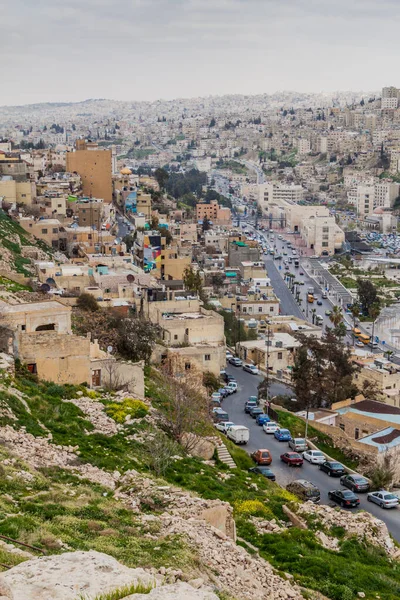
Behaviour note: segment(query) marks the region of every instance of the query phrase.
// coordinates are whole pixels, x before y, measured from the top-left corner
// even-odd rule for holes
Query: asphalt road
[[[116,214],[116,218],[118,226],[118,237],[122,238],[126,236],[129,232],[129,223],[128,219],[117,212]]]
[[[273,435],[265,434],[263,430],[249,415],[244,412],[244,404],[248,397],[257,394],[257,387],[262,377],[251,375],[240,368],[227,365],[227,372],[233,375],[238,383],[238,391],[223,401],[223,407],[229,415],[229,419],[236,424],[248,427],[250,431],[250,439],[248,445],[243,447],[249,454],[257,449],[266,448],[271,452],[272,456],[271,468],[276,475],[277,483],[283,486],[295,479],[303,478],[313,482],[321,490],[321,504],[332,504],[328,497],[328,491],[341,488],[338,478],[332,478],[320,470],[317,465],[312,465],[305,461],[301,468],[290,467],[280,461],[280,455],[288,450],[288,443],[276,441]],[[385,510],[366,500],[366,494],[360,494],[360,509],[367,511],[385,522],[394,538],[400,542],[400,508]],[[289,388],[281,384],[273,383],[270,390],[271,395],[284,394],[290,392]],[[297,434],[294,430],[291,434]]]
[[[280,264],[277,267],[271,255],[264,256],[264,261],[266,266],[268,277],[270,278],[272,286],[276,295],[280,301],[281,314],[286,315],[292,315],[299,318],[304,318],[304,315],[300,309],[294,297],[287,286],[279,271],[279,266],[283,267],[283,261],[279,261]]]

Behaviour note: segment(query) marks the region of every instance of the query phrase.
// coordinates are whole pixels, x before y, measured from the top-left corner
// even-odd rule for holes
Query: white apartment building
[[[328,151],[328,138],[325,136],[320,136],[318,139],[317,148],[319,153],[327,153]]]
[[[304,199],[305,189],[300,185],[293,185],[295,184],[288,185],[268,183],[259,185],[259,205],[267,211],[269,205],[273,204],[288,203],[296,204]]]
[[[303,219],[300,225],[300,233],[308,248],[313,249],[316,256],[322,256],[333,255],[335,251],[340,249],[343,243],[345,238],[343,230],[337,224],[334,217],[317,216],[313,216],[309,218]]]
[[[298,153],[301,155],[307,154],[311,152],[311,147],[310,140],[302,138],[298,138],[296,141],[296,145],[298,150]]]
[[[364,216],[372,213],[374,209],[375,197],[375,186],[362,184],[355,187],[351,189],[348,193],[348,203],[354,205],[356,209],[358,217],[364,217]]]
[[[374,208],[381,207],[391,207],[399,194],[400,184],[389,181],[382,181],[375,184],[375,195]]]
[[[398,88],[397,88],[393,86],[389,86],[387,87],[383,87],[382,90],[382,99],[397,98],[398,98],[399,92]]]
[[[395,98],[382,98],[381,104],[381,108],[384,109],[397,109],[398,105],[398,101],[397,97]]]

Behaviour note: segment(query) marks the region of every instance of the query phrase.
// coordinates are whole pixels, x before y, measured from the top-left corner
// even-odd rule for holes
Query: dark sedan
[[[334,490],[328,492],[328,496],[331,500],[335,502],[344,508],[356,508],[360,503],[359,499],[352,491],[348,490]]]
[[[344,467],[340,463],[333,461],[326,461],[320,465],[319,468],[330,476],[335,477],[339,477],[346,474]]]
[[[275,475],[269,467],[263,466],[260,465],[249,469],[249,472],[259,474],[269,479],[270,480],[274,481],[276,480],[276,476]]]
[[[302,466],[303,464],[303,459],[301,455],[295,452],[286,452],[280,456],[280,459],[284,462],[290,466]]]
[[[340,480],[341,485],[348,488],[354,492],[368,492],[370,488],[369,481],[364,477],[360,475],[354,474],[348,474],[341,477]]]

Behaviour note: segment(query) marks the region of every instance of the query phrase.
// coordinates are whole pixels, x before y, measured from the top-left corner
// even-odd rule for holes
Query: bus
[[[356,337],[357,337],[362,334],[361,330],[355,327],[352,330],[353,335]]]
[[[366,345],[370,343],[371,339],[369,335],[365,334],[361,334],[357,336],[359,341],[363,342]]]

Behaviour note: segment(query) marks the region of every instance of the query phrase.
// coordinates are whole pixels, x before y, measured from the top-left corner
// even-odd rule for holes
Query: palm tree
[[[361,309],[360,305],[358,302],[354,302],[350,308],[350,311],[353,317],[353,327],[356,328],[357,321],[355,320],[359,317]],[[353,334],[353,347],[355,343],[355,337]]]
[[[312,310],[311,308],[312,318],[312,324],[315,324],[316,313],[316,309],[314,307]]]
[[[374,337],[375,323],[380,313],[380,308],[379,304],[375,304],[371,306],[369,310],[369,314],[372,320],[372,347],[373,349]]]
[[[329,316],[329,320],[331,321],[335,328],[343,321],[343,316],[341,308],[337,305],[335,305],[332,310],[330,315]]]

